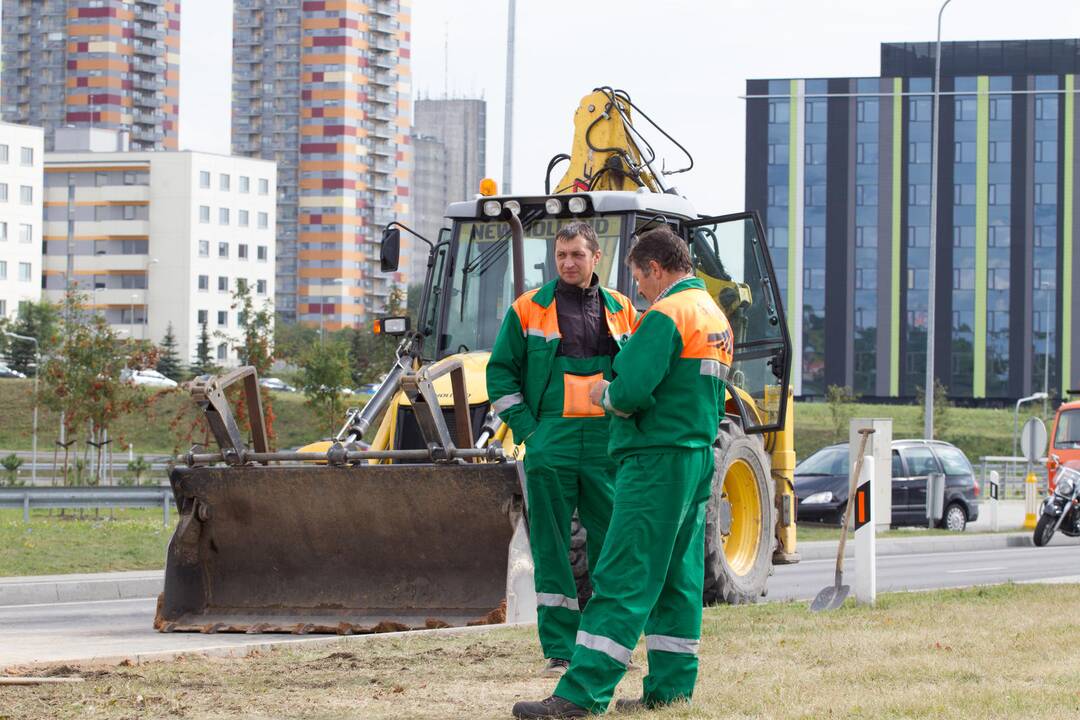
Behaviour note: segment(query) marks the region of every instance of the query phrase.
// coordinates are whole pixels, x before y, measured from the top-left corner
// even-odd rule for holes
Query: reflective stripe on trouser
[[[711,489],[713,458],[711,447],[663,454],[628,455],[618,465],[613,511],[605,543],[593,577],[593,595],[582,616],[578,643],[569,669],[553,693],[595,713],[603,713],[626,669],[626,659],[644,631],[650,672],[644,679],[643,698],[648,706],[692,697],[698,666],[697,650],[701,627],[705,506]]]
[[[572,518],[575,508],[587,533],[588,564],[590,571],[595,567],[610,519],[615,467],[607,453],[608,421],[606,417],[588,418],[541,417],[536,431],[527,443],[525,461],[530,538],[537,595],[539,635],[545,658],[571,659],[580,618],[576,586],[569,558]]]

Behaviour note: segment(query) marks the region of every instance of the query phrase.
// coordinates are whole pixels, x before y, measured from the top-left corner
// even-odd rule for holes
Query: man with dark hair
[[[589,389],[596,381],[612,379],[612,360],[632,329],[637,314],[627,297],[600,286],[595,269],[602,255],[594,229],[585,222],[572,222],[559,230],[553,243],[559,278],[519,297],[506,314],[487,367],[487,388],[492,407],[510,427],[515,443],[525,442],[526,498],[537,595],[539,636],[547,663],[543,675],[558,677],[565,671],[573,651],[580,615],[576,584],[569,558],[572,518],[575,508],[585,529],[588,566],[591,572],[602,547],[611,513],[615,466],[607,451],[610,423],[603,410],[589,401]]]
[[[642,234],[627,258],[640,292],[651,304],[614,362],[615,380],[595,382],[589,396],[613,415],[609,450],[618,464],[613,510],[606,540],[593,577],[594,593],[582,617],[571,664],[551,696],[540,702],[518,702],[512,710],[516,718],[574,718],[605,712],[641,633],[645,633],[649,674],[644,678],[642,699],[616,703],[621,708],[643,705],[651,708],[691,698],[697,676],[703,578],[705,506],[710,494],[713,471],[713,445],[724,398],[723,383],[732,361],[732,332],[726,318],[708,294],[702,281],[691,274],[693,267],[685,242],[665,226]]]

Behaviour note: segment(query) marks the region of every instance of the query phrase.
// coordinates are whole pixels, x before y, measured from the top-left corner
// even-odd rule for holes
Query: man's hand
[[[605,380],[599,380],[590,387],[589,396],[592,403],[598,406],[602,406],[603,397],[607,387],[610,383]]]

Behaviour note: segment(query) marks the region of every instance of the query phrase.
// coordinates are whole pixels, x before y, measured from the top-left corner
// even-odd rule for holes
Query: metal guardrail
[[[980,458],[981,477],[980,484],[985,488],[988,482],[990,471],[997,471],[1000,478],[1000,486],[999,491],[1001,499],[1013,499],[1024,498],[1025,488],[1025,479],[1029,468],[1029,464],[1026,458],[1018,456],[985,456]],[[1046,463],[1046,458],[1040,458],[1039,462],[1031,465],[1031,470],[1036,476],[1040,492],[1047,492],[1048,482]]]
[[[171,488],[164,487],[20,487],[16,488],[0,488],[0,508],[23,508],[23,521],[29,523],[30,507],[45,508],[85,509],[92,508],[162,508],[163,525],[168,526],[170,511],[175,502]]]

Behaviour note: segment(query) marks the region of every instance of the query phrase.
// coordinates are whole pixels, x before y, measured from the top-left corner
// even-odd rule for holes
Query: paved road
[[[0,669],[21,663],[99,658],[116,659],[127,656],[146,658],[181,652],[202,651],[228,652],[262,646],[269,642],[311,643],[321,639],[280,636],[160,634],[151,629],[155,601],[151,599],[125,600],[0,607]],[[1052,546],[1045,548],[1011,548],[995,550],[918,554],[880,557],[878,563],[878,591],[882,592],[1043,580],[1080,582],[1075,570],[1080,548],[1073,546]],[[793,566],[779,567],[770,582],[769,600],[808,600],[833,580],[835,560],[810,560]],[[852,561],[848,571],[857,571]]]

